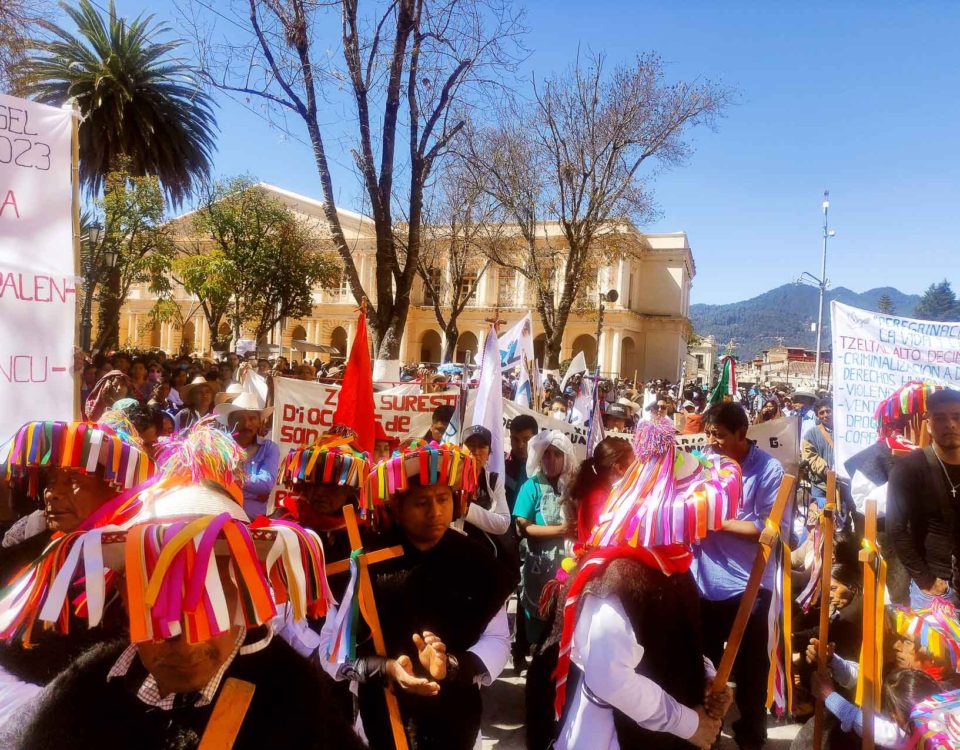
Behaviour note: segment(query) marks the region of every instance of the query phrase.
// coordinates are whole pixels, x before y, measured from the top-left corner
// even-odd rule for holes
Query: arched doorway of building
[[[534,356],[540,367],[544,367],[546,356],[546,335],[542,333],[534,338],[533,344]]]
[[[420,347],[420,362],[425,363],[439,363],[442,355],[442,340],[440,334],[434,330],[427,330],[422,335]]]
[[[469,352],[470,362],[475,362],[478,350],[478,340],[475,334],[469,331],[461,334],[457,341],[455,359],[457,362],[466,363]]]
[[[626,378],[633,379],[635,371],[639,378],[642,374],[640,371],[640,359],[636,343],[633,338],[628,336],[623,338],[621,344],[620,371],[621,377]]]
[[[183,324],[181,332],[181,352],[188,354],[194,352],[195,326],[192,321],[188,321]]]
[[[330,345],[338,350],[339,354],[331,354],[331,361],[336,360],[345,360],[348,352],[347,337],[347,332],[342,326],[336,326],[331,333]]]
[[[303,341],[307,339],[307,333],[305,328],[301,325],[296,325],[293,329],[291,333],[291,340],[296,341]]]
[[[582,334],[574,339],[571,352],[571,358],[574,358],[579,352],[583,352],[588,368],[594,367],[596,363],[597,346],[595,338],[588,334]]]

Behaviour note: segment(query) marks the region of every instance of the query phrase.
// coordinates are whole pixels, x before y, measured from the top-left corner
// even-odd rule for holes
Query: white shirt
[[[583,677],[567,689],[575,691],[572,705],[555,746],[557,750],[620,750],[611,706],[620,710],[640,726],[649,730],[670,733],[682,739],[688,739],[698,730],[699,718],[694,710],[680,704],[653,681],[635,672],[645,650],[636,640],[634,630],[617,597],[613,595],[603,598],[587,593],[576,625],[571,645],[571,660],[582,672]]]
[[[464,518],[465,521],[490,534],[498,536],[505,533],[510,528],[510,514],[505,495],[504,477],[497,477],[496,485],[490,493],[493,502],[491,510],[484,508],[476,503],[470,503]],[[485,471],[482,475],[484,482],[489,482],[489,474]]]
[[[881,519],[885,514],[888,484],[877,485],[860,471],[855,471],[851,479],[850,490],[853,501],[858,512],[865,513],[867,499],[876,499],[877,515]]]

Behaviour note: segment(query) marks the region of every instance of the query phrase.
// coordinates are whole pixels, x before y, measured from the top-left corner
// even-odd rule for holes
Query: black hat
[[[630,415],[627,409],[624,405],[617,403],[610,403],[606,409],[606,415],[612,417],[628,419]]]
[[[462,442],[464,446],[472,439],[480,439],[488,448],[492,446],[492,435],[489,429],[480,425],[475,425],[464,429]]]

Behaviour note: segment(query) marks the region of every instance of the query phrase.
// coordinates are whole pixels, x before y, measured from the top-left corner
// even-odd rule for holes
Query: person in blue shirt
[[[735,519],[725,522],[721,530],[709,533],[694,550],[693,572],[701,595],[701,611],[705,655],[718,664],[747,584],[760,539],[775,501],[784,473],[780,463],[747,438],[748,416],[739,404],[728,402],[713,406],[704,414],[705,430],[711,451],[724,455],[738,462],[742,470],[743,486],[741,507]],[[766,571],[733,668],[733,679],[737,686],[736,697],[740,718],[732,724],[737,745],[744,750],[763,747],[765,739],[765,706],[769,665],[767,619],[774,584],[775,566],[771,563]],[[791,514],[785,513],[780,525],[780,534],[788,538]]]
[[[276,483],[280,460],[279,447],[272,441],[259,435],[264,423],[272,413],[272,407],[262,409],[255,394],[244,391],[231,402],[216,405],[214,411],[219,420],[227,426],[237,443],[247,453],[244,468],[245,479],[243,488],[244,510],[251,519],[266,513],[270,494]]]

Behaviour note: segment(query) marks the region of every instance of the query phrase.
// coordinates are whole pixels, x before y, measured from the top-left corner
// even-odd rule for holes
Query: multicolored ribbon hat
[[[710,531],[719,529],[725,521],[734,518],[739,507],[741,492],[741,472],[738,464],[730,458],[677,451],[675,443],[676,430],[668,420],[641,421],[634,439],[634,451],[638,458],[609,497],[587,544],[588,549],[624,545],[649,548],[677,544],[696,544]]]
[[[288,487],[301,483],[333,484],[358,488],[362,495],[365,489],[371,465],[370,456],[360,448],[355,435],[345,428],[339,428],[334,432],[321,436],[312,444],[291,449],[281,466],[279,480]]]
[[[881,435],[885,435],[890,431],[901,426],[912,418],[923,414],[927,409],[927,400],[934,392],[945,389],[944,385],[925,380],[914,380],[906,383],[878,404],[875,415]]]
[[[477,488],[477,469],[473,457],[458,446],[451,444],[414,440],[404,445],[389,458],[377,464],[371,471],[367,479],[365,496],[369,509],[386,503],[394,494],[408,491],[411,478],[423,485],[447,484],[455,492],[461,492],[463,499],[469,498]]]
[[[94,526],[61,537],[0,593],[0,639],[22,634],[26,643],[37,620],[63,633],[68,629],[71,610],[94,627],[101,621],[109,588],[118,581],[118,571],[124,571],[132,643],[166,639],[182,633],[192,644],[221,634],[236,624],[251,628],[268,622],[276,613],[276,604],[289,602],[294,618],[323,616],[332,599],[324,571],[324,554],[318,535],[293,523],[262,518],[251,524],[228,486],[241,470],[241,453],[205,455],[202,449],[218,450],[219,436],[231,440],[207,421],[191,429],[161,468],[162,475],[119,502],[97,518]],[[231,612],[224,580],[235,582],[237,606]],[[200,464],[191,472],[182,462],[190,455]],[[81,584],[82,593],[75,598],[76,584]],[[222,577],[217,561],[228,569]]]
[[[102,469],[104,481],[119,489],[129,489],[149,478],[155,471],[154,463],[144,451],[142,443],[136,430],[121,411],[104,412],[99,422],[85,422],[36,421],[27,423],[20,428],[14,437],[6,468],[8,478],[28,480],[28,494],[37,495],[40,470],[50,468],[72,468],[91,475]]]
[[[910,715],[910,723],[915,729],[914,735],[911,739],[916,741],[915,747],[919,750],[954,750],[960,746],[960,689],[938,694],[916,705]]]
[[[668,420],[652,420],[639,423],[634,441],[637,459],[611,493],[588,542],[580,552],[579,566],[569,572],[573,578],[563,602],[563,628],[557,666],[553,676],[556,682],[555,711],[558,719],[564,705],[572,639],[581,597],[588,583],[604,572],[609,564],[620,557],[628,557],[667,575],[687,572],[692,560],[690,545],[698,543],[710,531],[719,529],[725,521],[735,518],[741,500],[742,480],[739,464],[724,457],[687,454],[677,450],[675,440],[676,430]]]
[[[939,598],[934,600],[930,608],[918,610],[898,608],[895,613],[895,625],[897,633],[913,641],[915,647],[943,663],[948,664],[956,671],[960,660],[960,622],[956,608],[945,600]]]

